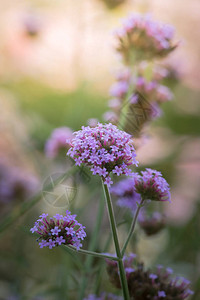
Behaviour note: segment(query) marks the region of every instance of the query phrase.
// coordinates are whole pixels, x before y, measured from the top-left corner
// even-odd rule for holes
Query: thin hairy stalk
[[[122,290],[123,292],[124,300],[128,300],[130,299],[129,294],[128,286],[125,272],[120,249],[117,231],[117,228],[114,216],[114,212],[110,195],[107,185],[102,182],[105,195],[110,223],[111,231],[112,231],[113,239],[115,246],[116,253],[118,260],[118,265],[120,278]]]
[[[75,252],[80,253],[93,256],[101,258],[107,258],[115,261],[119,261],[119,258],[117,257],[115,257],[108,255],[100,253],[87,250],[79,249],[78,251],[77,248],[71,245],[62,245],[62,247],[67,247],[74,251],[77,251]]]
[[[105,267],[105,265],[103,264],[101,264],[98,269],[96,273],[97,274],[95,280],[94,288],[93,289],[93,293],[96,295],[100,294],[99,293],[101,283],[102,277],[103,279],[103,274]],[[111,241],[112,235],[110,232],[105,243],[105,245],[103,249],[103,253],[107,253],[109,249]],[[117,224],[117,228],[125,223],[125,221],[123,221]]]
[[[129,242],[134,230],[136,224],[137,218],[139,214],[139,212],[142,206],[143,206],[144,200],[142,199],[140,203],[138,205],[135,215],[130,228],[128,235],[123,247],[121,252],[122,254],[123,257],[124,255]]]

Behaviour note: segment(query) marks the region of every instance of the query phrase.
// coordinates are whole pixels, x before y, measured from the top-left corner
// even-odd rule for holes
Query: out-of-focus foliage
[[[33,5],[41,19],[38,35],[31,36],[34,28],[28,25],[29,35],[23,33],[13,26],[13,31],[8,29],[7,20],[12,20],[22,28],[21,21],[28,7],[32,8],[31,1],[23,2],[17,1],[0,4],[0,12],[2,28],[1,33],[2,45],[0,51],[2,66],[0,73],[0,99],[1,107],[0,130],[1,135],[0,153],[3,163],[19,172],[33,176],[40,182],[41,190],[46,179],[52,174],[65,172],[72,166],[72,162],[66,159],[65,151],[58,159],[52,160],[46,158],[44,154],[45,143],[54,128],[64,126],[77,130],[86,125],[89,118],[96,118],[102,121],[102,114],[106,112],[109,86],[113,81],[110,70],[116,69],[117,60],[114,59],[114,50],[111,46],[112,37],[107,32],[118,23],[118,18],[131,9],[145,11],[149,8],[158,15],[155,6],[158,1],[125,2],[115,10],[109,11],[96,0],[70,5],[69,0],[65,4],[60,1],[49,4],[45,1],[38,1]],[[172,267],[177,275],[185,276],[192,281],[192,288],[195,292],[191,299],[200,300],[200,264],[199,260],[200,246],[199,238],[200,234],[200,193],[199,184],[200,154],[199,87],[194,90],[190,80],[183,75],[179,81],[173,80],[167,82],[174,93],[174,101],[162,104],[163,115],[152,123],[148,130],[146,139],[138,149],[139,170],[147,166],[161,171],[171,186],[172,196],[172,203],[163,205],[162,210],[166,213],[167,227],[155,236],[149,238],[137,228],[136,233],[127,251],[138,253],[147,266],[158,264]],[[43,197],[25,214],[15,220],[22,203],[15,198],[8,204],[4,201],[0,201],[1,215],[0,227],[13,218],[14,222],[0,233],[0,299],[28,299],[33,300],[78,299],[78,287],[85,288],[85,297],[91,292],[108,291],[118,293],[111,285],[105,272],[105,264],[102,260],[87,258],[62,247],[51,250],[39,248],[30,231],[39,213],[46,211],[52,214],[65,212],[66,208],[79,215],[80,222],[86,226],[87,237],[83,247],[103,252],[114,251],[110,239],[110,234],[107,217],[102,208],[100,232],[94,235],[97,212],[102,195],[99,179],[81,171],[76,175],[77,189],[77,197],[66,207],[53,206]],[[115,207],[118,222],[119,235],[122,240],[132,220],[132,215],[125,209]],[[195,59],[190,51],[182,62]],[[161,208],[155,202],[149,206],[150,211]],[[56,44],[63,45],[63,53],[57,52]],[[180,36],[182,22],[177,22]],[[196,83],[196,73],[189,70]],[[166,14],[173,19],[170,8]],[[191,1],[189,6],[197,5],[195,1]],[[160,16],[166,13],[161,9]],[[63,19],[70,20],[67,25]],[[26,206],[30,199],[25,199]],[[80,17],[77,21],[76,12]],[[37,54],[35,59],[33,52]]]

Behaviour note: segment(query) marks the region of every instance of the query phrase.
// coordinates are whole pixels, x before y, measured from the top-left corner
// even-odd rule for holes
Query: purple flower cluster
[[[119,182],[112,187],[111,186],[110,192],[114,195],[118,197],[117,204],[117,205],[121,207],[125,207],[129,209],[134,213],[136,208],[137,208],[137,204],[136,203],[141,200],[141,199],[140,195],[135,192],[135,182],[133,178],[129,178],[121,180]]]
[[[173,44],[172,40],[174,36],[174,29],[171,25],[162,23],[157,21],[153,20],[150,15],[131,14],[130,16],[123,20],[123,24],[122,28],[118,29],[115,34],[116,34],[118,40],[118,44],[117,49],[123,58],[126,63],[133,63],[136,61],[147,60],[156,57],[165,57],[178,46]]]
[[[194,293],[189,289],[190,282],[186,279],[182,277],[171,278],[173,271],[171,268],[163,268],[162,266],[158,266],[153,272],[151,269],[145,270],[143,264],[138,262],[135,254],[131,253],[129,256],[125,256],[123,260],[124,265],[127,279],[130,296],[137,300],[151,299],[154,300],[181,300],[187,298]],[[121,288],[121,286],[118,271],[117,262],[115,261],[106,260],[107,264],[107,270],[110,280],[115,287]]]
[[[86,234],[84,230],[85,227],[76,220],[76,215],[72,215],[67,209],[65,216],[58,214],[56,214],[53,218],[47,219],[48,214],[43,213],[35,223],[34,227],[29,230],[33,233],[36,233],[40,235],[39,240],[38,238],[40,248],[47,247],[51,249],[54,247],[63,244],[76,246],[77,250],[82,246],[81,241],[85,238]]]
[[[125,207],[129,209],[134,213],[137,206],[137,202],[141,202],[141,199],[147,200],[160,201],[170,201],[170,195],[169,186],[165,179],[163,178],[161,173],[155,170],[150,169],[146,169],[146,171],[141,172],[142,176],[138,173],[134,173],[132,178],[127,178],[121,180],[113,186],[110,190],[112,194],[118,197],[117,204],[121,207]],[[157,223],[163,223],[163,217],[159,216],[158,218],[158,213],[155,213],[149,220],[149,222]],[[144,214],[141,218],[141,222],[147,222],[147,217],[146,219]]]
[[[54,129],[50,137],[47,141],[45,146],[45,150],[46,156],[50,158],[54,158],[58,155],[60,150],[62,149],[66,149],[67,148],[66,144],[66,140],[71,140],[72,136],[73,133],[71,129],[67,127],[62,127]]]
[[[153,212],[153,214],[149,216],[143,211],[139,213],[140,214],[138,218],[138,223],[142,229],[143,229],[146,234],[146,235],[150,236],[155,234],[159,232],[165,227],[166,222],[165,218],[166,219],[164,215],[158,212]]]
[[[139,194],[140,194],[141,198],[145,200],[160,201],[169,201],[170,203],[170,190],[169,185],[165,179],[162,176],[161,172],[147,168],[146,170],[141,172],[142,176],[137,173],[136,172],[134,177],[135,183],[135,192]]]
[[[92,294],[90,295],[86,298],[83,299],[85,300],[122,300],[122,297],[114,295],[115,294],[108,293],[110,294],[105,293],[101,294],[100,296],[97,296]]]
[[[71,148],[69,149],[67,154],[74,159],[77,165],[84,164],[89,167],[93,174],[101,176],[105,184],[109,186],[113,183],[110,176],[110,172],[119,176],[123,174],[127,176],[132,174],[132,173],[128,166],[133,165],[137,165],[135,150],[131,141],[131,136],[128,134],[120,130],[114,125],[110,123],[104,125],[99,123],[95,128],[87,127],[82,127],[82,130],[74,133],[75,137],[71,140]]]

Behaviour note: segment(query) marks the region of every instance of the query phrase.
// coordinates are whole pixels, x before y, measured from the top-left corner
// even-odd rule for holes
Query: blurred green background
[[[137,150],[140,168],[151,167],[161,170],[171,186],[172,196],[172,203],[155,209],[164,210],[168,219],[168,226],[163,232],[152,238],[147,238],[137,230],[137,248],[133,243],[129,251],[136,251],[148,267],[159,263],[173,268],[175,274],[184,276],[192,281],[192,288],[195,292],[191,299],[200,300],[200,218],[200,185],[200,125],[199,116],[200,110],[199,63],[198,56],[200,45],[197,32],[193,30],[194,26],[199,26],[200,6],[198,1],[170,1],[166,4],[159,0],[133,1],[121,1],[120,5],[114,5],[101,0],[69,1],[0,1],[1,42],[0,47],[0,130],[1,134],[0,149],[0,179],[4,168],[15,169],[18,174],[27,174],[35,179],[37,186],[31,195],[42,189],[47,176],[60,172],[65,172],[70,166],[64,154],[56,160],[46,159],[44,152],[45,143],[54,128],[64,126],[77,130],[86,125],[89,118],[97,118],[102,122],[102,114],[107,111],[107,102],[109,98],[109,89],[114,80],[113,72],[120,67],[113,45],[114,41],[111,31],[119,24],[119,19],[131,11],[150,12],[162,21],[171,22],[177,29],[177,38],[184,41],[168,61],[180,74],[178,82],[167,82],[174,92],[174,100],[163,105],[163,115],[152,123],[148,131],[149,140]],[[100,266],[104,272],[95,282],[89,279],[86,285],[86,295],[93,291],[113,290],[105,272],[103,262],[91,261],[93,267],[87,275],[86,257],[58,248],[52,251],[39,248],[30,230],[38,216],[44,211],[54,214],[63,212],[67,208],[50,206],[42,197],[39,202],[9,226],[3,226],[16,214],[23,203],[14,199],[8,202],[0,200],[1,217],[0,254],[0,299],[78,299],[77,290],[85,276],[96,279]],[[76,200],[67,207],[77,214],[81,222],[86,225],[87,237],[83,247],[91,247],[91,238],[95,225],[96,215],[102,192],[99,178],[91,178],[88,184],[81,176],[78,182]],[[109,235],[108,221],[105,212],[100,231],[94,244],[95,250],[103,251]],[[131,223],[131,216],[124,211],[127,222]],[[122,239],[126,225],[119,228]],[[123,220],[118,207],[115,214]],[[113,251],[112,246],[108,246],[108,250]],[[29,199],[23,199],[28,204]]]

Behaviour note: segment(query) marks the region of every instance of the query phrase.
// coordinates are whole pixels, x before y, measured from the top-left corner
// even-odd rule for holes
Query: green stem
[[[67,247],[74,251],[76,251],[76,252],[84,254],[93,256],[103,258],[107,258],[111,260],[118,261],[120,260],[118,259],[120,258],[111,256],[104,254],[100,253],[87,250],[79,249],[78,251],[76,247],[69,245],[67,245],[62,247]]]
[[[116,224],[114,216],[114,212],[110,195],[107,185],[102,182],[106,200],[109,217],[111,229],[115,246],[115,248],[118,260],[119,276],[120,274],[121,285],[123,292],[124,300],[128,300],[130,299],[129,294],[128,286],[126,278],[126,276],[122,259],[122,257],[120,249],[118,237]]]
[[[93,292],[96,296],[97,294],[98,296],[99,292],[101,281],[103,276],[102,275],[105,268],[105,265],[103,264],[101,264],[98,269],[96,273],[97,273],[95,282],[93,290]],[[112,234],[110,233],[108,236],[107,241],[106,239],[105,245],[103,249],[103,253],[107,253],[110,246],[111,238],[112,238]],[[117,227],[118,227],[124,224],[126,222],[124,221],[119,223],[118,222]]]
[[[20,205],[7,216],[6,216],[0,224],[0,233],[15,222],[20,217],[24,214],[35,205],[40,201],[43,195],[43,191],[40,191],[39,193],[35,195],[28,201]],[[66,179],[77,172],[78,171],[78,167],[74,166],[76,167],[72,167],[67,173],[63,175],[63,173],[54,183],[54,187],[59,183],[61,179]],[[46,191],[50,191],[52,190],[52,186],[51,184],[45,188]]]
[[[140,209],[143,205],[144,200],[142,199],[140,203],[138,205],[135,215],[130,228],[128,235],[123,247],[121,252],[122,254],[123,257],[125,253],[125,252],[131,237],[135,227],[137,219]]]

